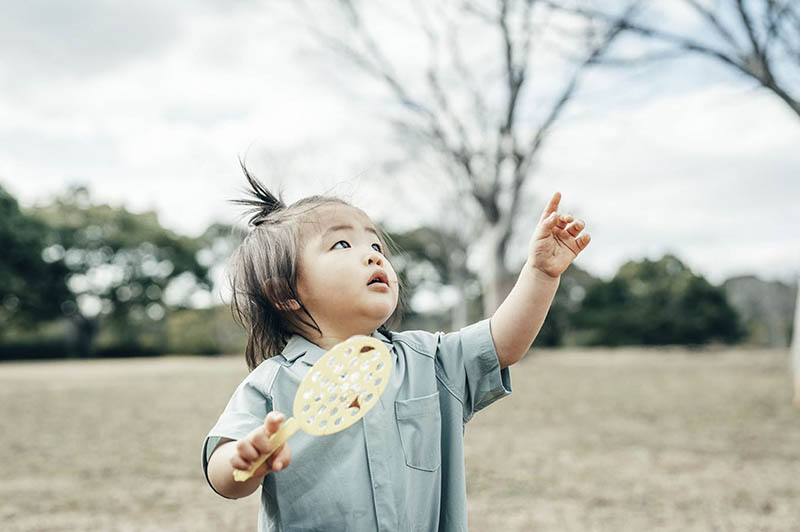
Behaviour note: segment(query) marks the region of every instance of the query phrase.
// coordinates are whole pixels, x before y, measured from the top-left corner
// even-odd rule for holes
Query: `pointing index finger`
[[[561,192],[555,192],[550,200],[541,216],[540,220],[544,220],[553,213],[557,211],[560,202],[561,196]]]

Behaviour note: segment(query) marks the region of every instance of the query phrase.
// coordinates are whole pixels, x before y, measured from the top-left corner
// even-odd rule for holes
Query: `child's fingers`
[[[549,235],[552,231],[557,225],[558,221],[558,217],[557,213],[551,213],[548,217],[540,222],[539,227],[540,228],[539,232],[541,237]]]
[[[275,471],[279,471],[286,468],[290,464],[292,457],[292,452],[290,446],[287,444],[283,444],[269,460],[271,470]]]
[[[237,453],[238,457],[242,459],[242,461],[247,462],[252,462],[256,460],[261,454],[251,441],[247,438],[243,438],[236,443]]]
[[[546,219],[553,213],[557,211],[560,202],[561,196],[560,192],[555,192],[542,214],[540,218],[540,222]]]
[[[250,469],[252,462],[246,461],[242,459],[239,455],[233,455],[230,460],[231,465],[235,469],[246,471]]]
[[[557,226],[562,229],[565,229],[569,223],[573,222],[575,220],[571,214],[557,214]]]
[[[282,413],[273,411],[268,414],[262,427],[251,434],[251,442],[260,455],[268,453],[272,450],[269,439],[279,428],[284,419],[284,415]]]
[[[265,420],[265,425],[267,434],[271,435],[277,432],[282,422],[284,421],[285,417],[283,413],[276,411],[271,411],[267,416]]]
[[[549,235],[554,231],[558,233],[560,237],[565,238],[569,236],[565,231],[569,223],[573,221],[574,219],[571,214],[561,214],[554,212],[540,223],[538,234],[539,238],[545,237]]]
[[[581,220],[577,220],[572,223],[566,227],[566,231],[573,237],[577,237],[580,233],[585,227],[585,223]]]

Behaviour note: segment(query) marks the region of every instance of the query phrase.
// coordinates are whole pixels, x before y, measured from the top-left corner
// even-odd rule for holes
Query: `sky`
[[[0,183],[26,206],[47,202],[72,184],[87,184],[95,199],[138,211],[155,209],[165,227],[194,236],[214,221],[236,223],[242,213],[227,200],[240,197],[243,186],[238,158],[245,157],[255,173],[292,200],[308,194],[332,192],[348,198],[390,229],[405,229],[432,221],[445,206],[425,194],[419,168],[401,167],[387,180],[385,167],[405,152],[383,122],[386,94],[313,47],[300,23],[272,4],[252,1],[117,2],[82,0],[69,3],[35,0],[3,3],[0,14],[0,166]],[[710,61],[688,58],[634,69],[601,70],[589,77],[544,147],[531,183],[528,211],[537,214],[554,190],[563,192],[562,208],[585,220],[593,241],[577,262],[590,272],[608,278],[627,260],[675,253],[695,271],[718,283],[734,275],[755,274],[765,279],[793,280],[800,271],[800,122],[777,98]],[[404,50],[403,23],[386,31],[395,50]],[[418,50],[411,48],[399,58],[404,67],[419,61]]]

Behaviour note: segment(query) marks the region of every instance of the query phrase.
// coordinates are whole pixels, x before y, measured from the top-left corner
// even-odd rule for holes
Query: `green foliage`
[[[172,282],[179,281],[190,288],[184,292],[211,289],[207,266],[198,263],[197,256],[203,245],[201,240],[177,235],[161,226],[154,212],[132,213],[123,208],[91,203],[87,189],[78,187],[72,189],[49,205],[33,209],[34,215],[50,228],[46,247],[43,252],[44,260],[65,265],[67,283],[76,301],[63,307],[64,313],[73,320],[76,331],[75,353],[80,356],[92,355],[97,346],[108,352],[131,350],[135,352],[154,350],[164,342],[162,321],[174,305],[164,299]],[[107,339],[99,346],[94,345],[94,340],[101,327],[105,329]],[[178,301],[179,307],[187,302]]]
[[[742,332],[736,311],[728,304],[724,291],[694,274],[674,256],[668,255],[657,261],[644,260],[623,265],[612,280],[604,282],[573,264],[563,273],[559,288],[544,324],[535,341],[536,346],[581,345],[638,345],[699,344],[710,342],[734,342],[742,338]],[[442,233],[434,228],[420,228],[415,230],[391,236],[403,252],[396,264],[409,300],[420,290],[440,290],[445,286],[456,286],[465,294],[470,283],[476,282],[475,276],[466,269],[463,248],[453,236]],[[443,310],[437,313],[419,314],[407,306],[404,319],[404,327],[437,330],[453,329],[450,312]],[[466,302],[470,322],[481,318],[479,297],[472,297]]]
[[[401,281],[403,301],[403,328],[408,329],[443,330],[451,330],[482,318],[480,284],[475,274],[466,267],[467,247],[458,236],[438,228],[424,226],[402,233],[393,233],[388,236],[399,253],[391,259]],[[441,294],[448,289],[456,292],[461,299],[451,308],[437,312],[419,313],[410,305],[415,295],[421,291],[427,291],[436,294]]]
[[[779,347],[789,347],[792,337],[793,322],[798,288],[797,284],[778,281],[766,281],[751,275],[729,278],[722,285],[728,299],[739,315],[743,329],[747,332],[744,341],[752,345]]]
[[[24,326],[14,325],[6,328],[0,342],[0,361],[5,360],[35,359],[46,358],[58,358],[67,356],[69,352],[64,348],[69,342],[74,329],[69,321],[64,319],[32,321]]]
[[[185,309],[174,312],[167,321],[167,340],[166,349],[171,353],[194,354],[243,353],[245,348],[246,338],[246,332],[234,322],[231,311],[227,305],[204,309]]]
[[[536,347],[563,345],[567,343],[579,343],[574,326],[574,317],[578,314],[587,291],[602,281],[582,269],[576,264],[572,264],[562,275],[559,287],[545,321],[535,341]]]
[[[180,236],[162,227],[154,212],[132,213],[126,209],[92,202],[86,188],[74,187],[50,204],[23,212],[13,197],[0,187],[0,240],[4,253],[0,268],[0,359],[78,356],[129,356],[176,352],[207,352],[223,350],[239,351],[242,336],[227,311],[186,309],[211,303],[212,273],[221,267],[244,236],[227,225],[213,224],[198,238]]]
[[[58,317],[62,304],[72,303],[73,298],[67,288],[65,281],[66,268],[61,261],[45,262],[41,256],[45,247],[48,229],[45,224],[21,211],[16,200],[0,185],[0,248],[2,252],[0,263],[0,337],[13,327],[29,327],[38,320]]]
[[[728,303],[722,289],[711,285],[702,277],[696,275],[675,257],[668,255],[657,261],[631,261],[622,266],[612,281],[594,285],[587,293],[580,310],[574,317],[576,326],[585,330],[587,343],[605,345],[639,344],[643,345],[698,344],[716,341],[730,343],[743,337],[736,313]]]
[[[0,244],[4,252],[0,267],[0,359],[50,356],[125,356],[165,353],[213,353],[242,351],[245,334],[232,320],[228,307],[196,308],[210,303],[211,280],[244,237],[228,225],[213,224],[198,239],[180,236],[162,227],[154,213],[129,213],[125,208],[93,203],[86,188],[74,188],[50,204],[23,213],[14,198],[0,187]],[[613,345],[630,344],[656,345],[738,341],[743,335],[737,314],[726,300],[725,292],[693,273],[674,256],[668,255],[657,261],[631,261],[621,267],[613,279],[605,283],[573,264],[566,272],[536,343],[540,346],[575,344]],[[419,291],[462,297],[454,306],[422,315],[406,304],[403,327],[445,331],[481,318],[481,297],[478,280],[466,267],[466,246],[456,237],[433,228],[422,228],[391,236],[402,252],[393,259],[408,304]]]

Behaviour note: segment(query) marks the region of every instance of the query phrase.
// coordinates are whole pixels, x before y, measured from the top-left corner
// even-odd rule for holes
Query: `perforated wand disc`
[[[234,470],[233,476],[236,481],[244,481],[252,477],[254,471],[270,457],[298,428],[312,435],[328,435],[345,429],[363,417],[377,402],[388,382],[391,369],[391,358],[387,346],[375,338],[364,336],[356,336],[334,346],[314,364],[298,386],[293,405],[293,414],[269,440],[273,451],[260,457],[248,471]]]

